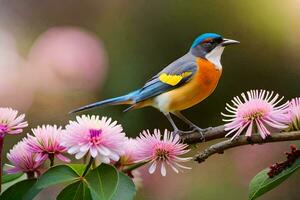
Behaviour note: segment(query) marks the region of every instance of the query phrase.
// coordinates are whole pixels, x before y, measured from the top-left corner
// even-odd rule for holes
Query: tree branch
[[[203,134],[203,138],[202,135],[198,132],[191,133],[189,134],[185,134],[181,136],[181,138],[184,143],[190,144],[194,144],[208,141],[216,139],[223,138],[225,137],[226,133],[224,125],[220,125],[222,126],[213,127],[213,128],[209,130],[204,133]]]
[[[252,135],[251,137],[241,136],[236,139],[232,140],[229,139],[215,144],[194,156],[194,160],[200,163],[205,161],[209,157],[217,153],[221,154],[227,149],[228,149],[244,145],[255,144],[259,144],[284,141],[300,140],[300,131],[296,131],[292,132],[288,132],[274,133],[270,136],[263,140],[259,134]],[[209,141],[222,138],[226,139],[225,138],[226,133],[224,125],[220,125],[209,130],[203,133],[203,138],[200,132],[194,132],[189,134],[185,134],[180,137],[182,141],[187,144],[195,144]]]
[[[209,157],[217,153],[222,154],[225,150],[236,147],[244,145],[255,144],[259,144],[284,141],[300,140],[300,131],[297,131],[293,132],[288,132],[274,133],[270,136],[263,140],[259,134],[252,135],[252,137],[241,136],[236,139],[223,141],[213,145],[201,152],[194,156],[194,160],[200,163],[203,162]],[[222,135],[224,131],[221,131],[221,127],[217,127],[215,128],[220,128],[218,133],[216,129],[212,129],[212,131],[207,138],[208,139],[215,138],[213,137],[218,138]],[[192,143],[196,143],[196,141],[200,141],[196,135],[191,136],[193,137],[188,137],[187,141],[191,144]],[[197,134],[201,137],[199,133]],[[206,134],[205,137],[206,139]]]

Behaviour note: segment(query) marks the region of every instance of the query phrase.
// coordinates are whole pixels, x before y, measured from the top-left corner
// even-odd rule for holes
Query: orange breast
[[[197,104],[203,100],[207,97],[213,92],[217,85],[221,75],[222,70],[216,68],[216,66],[204,59],[197,58],[198,69],[193,79],[183,86],[176,89],[168,92],[167,94],[170,98],[168,109],[170,112],[183,110],[193,106]]]

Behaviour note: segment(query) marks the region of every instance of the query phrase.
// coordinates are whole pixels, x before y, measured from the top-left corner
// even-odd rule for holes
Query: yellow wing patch
[[[193,73],[188,71],[178,75],[175,75],[163,73],[159,76],[159,80],[162,82],[170,85],[173,86],[177,85],[182,79],[186,77],[191,75]]]

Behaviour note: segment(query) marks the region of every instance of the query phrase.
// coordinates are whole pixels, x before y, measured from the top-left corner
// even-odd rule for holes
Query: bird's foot
[[[201,139],[204,143],[205,139],[205,138],[204,134],[208,131],[212,130],[212,127],[210,127],[203,129],[197,126],[192,126],[192,132],[199,132],[201,135]]]
[[[175,135],[179,134],[177,135],[182,136],[186,134],[190,134],[194,132],[194,130],[186,131],[181,130],[177,129],[176,129],[172,132],[174,137]]]
[[[178,134],[179,136],[183,136],[187,134],[191,134],[192,133],[197,132],[201,134],[201,139],[204,143],[205,139],[205,138],[204,134],[208,131],[212,129],[212,127],[210,127],[203,129],[199,127],[195,126],[192,126],[192,129],[188,131],[178,130],[180,129],[175,129],[173,132],[173,136],[177,135]]]
[[[199,127],[195,126],[190,127],[192,128],[192,131],[195,131],[204,133],[208,131],[212,130],[212,127],[208,127],[203,129]]]

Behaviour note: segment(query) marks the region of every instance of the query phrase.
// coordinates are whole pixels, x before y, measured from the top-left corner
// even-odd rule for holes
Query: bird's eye
[[[207,41],[205,41],[202,45],[205,47],[210,47],[215,43],[211,40]]]

